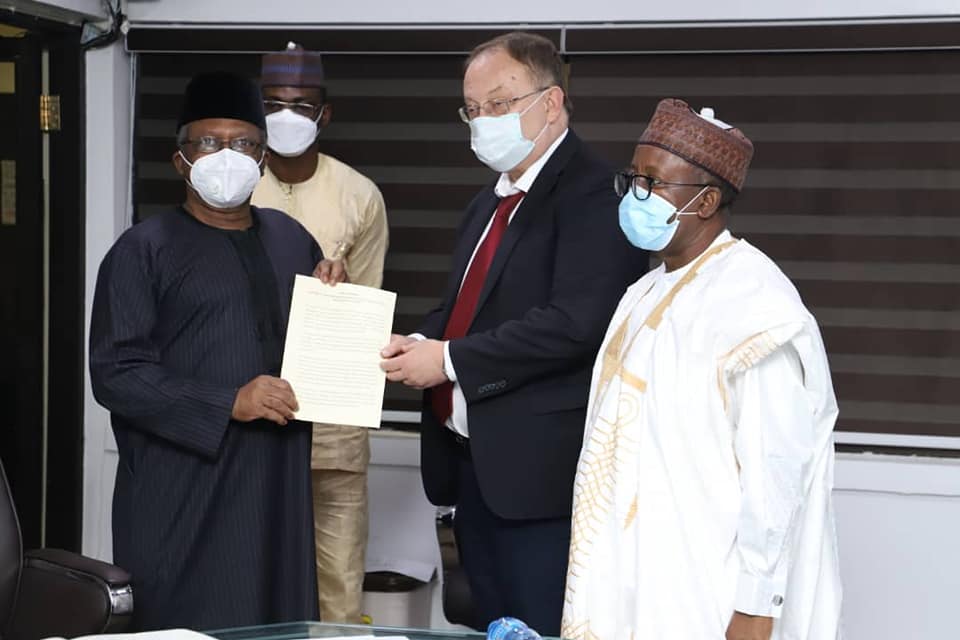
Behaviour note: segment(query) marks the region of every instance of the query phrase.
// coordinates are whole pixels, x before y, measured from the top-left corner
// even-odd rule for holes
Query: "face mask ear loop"
[[[678,219],[680,215],[695,215],[697,211],[683,211],[687,207],[704,193],[711,185],[706,185],[692,198],[685,204],[681,207],[675,210],[666,223],[671,224]]]
[[[522,118],[530,109],[531,109],[550,88],[548,88],[543,90],[533,103],[532,103],[518,115]],[[549,122],[545,122],[544,126],[536,136],[532,140],[535,144],[547,129],[549,125]]]
[[[178,149],[178,153],[186,164],[192,169],[194,164],[189,161],[182,152],[182,149]],[[183,178],[190,188],[196,191],[196,189],[192,183],[189,177],[189,171],[187,176]]]
[[[531,108],[539,102],[539,100],[553,87],[548,87],[547,89],[543,89],[535,100],[525,109],[521,112],[519,114],[521,117],[527,113]]]
[[[549,123],[545,123],[544,127],[541,130],[534,138],[532,142],[536,143],[543,134],[547,129],[549,125]]]
[[[317,129],[316,135],[312,144],[315,144],[320,135],[320,133],[323,127],[320,122],[325,112],[326,104],[323,104],[317,117],[313,122]]]
[[[687,214],[695,214],[695,211],[684,211],[687,207],[697,199],[703,195],[712,185],[705,185],[699,192],[684,205],[675,212],[676,215]]]

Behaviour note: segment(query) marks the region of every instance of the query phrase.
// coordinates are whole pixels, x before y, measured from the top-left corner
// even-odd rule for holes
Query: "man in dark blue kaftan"
[[[90,367],[95,398],[109,410],[120,454],[113,509],[114,562],[133,573],[136,630],[178,627],[209,629],[317,618],[310,474],[310,425],[291,420],[297,403],[288,384],[278,378],[294,275],[309,275],[323,256],[314,240],[295,220],[277,211],[250,207],[249,196],[262,168],[266,125],[259,91],[250,81],[226,74],[207,74],[195,77],[188,88],[173,163],[188,185],[185,204],[155,215],[123,233],[102,262],[95,292],[90,341]]]

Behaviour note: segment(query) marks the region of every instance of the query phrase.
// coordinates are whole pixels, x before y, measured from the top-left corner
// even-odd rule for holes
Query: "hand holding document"
[[[299,405],[296,420],[376,428],[380,425],[385,382],[385,376],[380,367],[380,351],[389,340],[396,297],[396,293],[350,284],[326,285],[316,278],[298,275],[295,281],[280,377],[290,382]]]

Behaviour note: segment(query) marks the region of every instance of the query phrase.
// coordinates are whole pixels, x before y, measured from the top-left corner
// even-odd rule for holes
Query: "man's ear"
[[[559,117],[562,112],[565,99],[565,92],[560,86],[555,86],[548,89],[546,96],[544,96],[544,100],[547,104],[548,110],[548,122],[552,123]]]
[[[332,116],[333,108],[330,103],[325,103],[323,109],[318,125],[322,128],[326,128],[331,120]]]
[[[701,197],[701,202],[697,212],[699,218],[705,220],[712,218],[717,213],[720,208],[721,198],[721,192],[719,188],[711,186]]]
[[[186,178],[189,174],[190,168],[179,149],[172,154],[171,161],[177,174],[184,178]]]

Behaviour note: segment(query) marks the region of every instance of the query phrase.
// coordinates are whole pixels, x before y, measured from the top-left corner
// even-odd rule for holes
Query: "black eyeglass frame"
[[[720,187],[712,183],[688,183],[664,181],[654,177],[629,171],[619,171],[614,174],[614,191],[618,197],[623,197],[628,191],[632,191],[634,196],[641,201],[648,199],[653,190],[657,188],[678,187]],[[646,187],[640,187],[638,179],[646,180]]]

